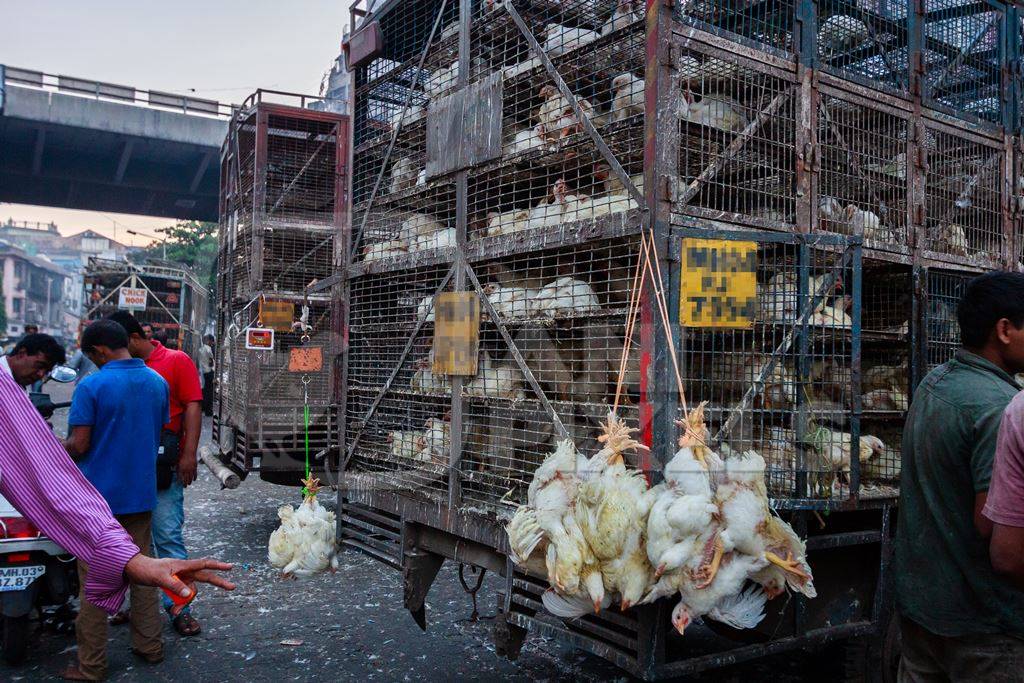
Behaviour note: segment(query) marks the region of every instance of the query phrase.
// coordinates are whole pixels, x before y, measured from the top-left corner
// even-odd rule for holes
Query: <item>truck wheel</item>
[[[3,632],[2,649],[3,657],[7,664],[14,666],[20,665],[25,660],[28,646],[30,627],[28,614],[17,617],[3,616]]]

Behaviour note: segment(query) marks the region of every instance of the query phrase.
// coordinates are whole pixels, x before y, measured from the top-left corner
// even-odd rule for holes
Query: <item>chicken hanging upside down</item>
[[[335,541],[335,514],[320,505],[315,497],[319,488],[319,480],[311,476],[303,482],[305,489],[304,499],[297,509],[289,505],[283,505],[277,511],[282,524],[271,534],[268,544],[268,559],[271,565],[281,570],[284,577],[297,576],[305,577],[327,569],[335,571],[338,565]]]
[[[681,633],[695,620],[706,617],[737,628],[752,628],[763,619],[766,600],[784,592],[787,587],[811,598],[816,594],[803,540],[770,509],[764,478],[765,461],[753,451],[723,460],[711,447],[702,404],[679,423],[683,430],[679,449],[664,470],[664,482],[650,489],[641,473],[627,465],[622,453],[643,447],[632,438],[632,431],[610,413],[600,438],[603,448],[590,459],[583,458],[567,440],[536,470],[525,505],[520,507],[507,527],[513,561],[523,566],[537,548],[546,547],[546,565],[551,589],[542,597],[546,610],[559,617],[572,618],[596,612],[618,600],[622,609],[676,595],[680,598],[672,614],[673,626]]]

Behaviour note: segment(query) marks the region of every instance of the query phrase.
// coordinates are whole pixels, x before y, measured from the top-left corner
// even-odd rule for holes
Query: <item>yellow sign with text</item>
[[[756,273],[757,269],[757,242],[693,238],[683,238],[682,244],[680,319],[682,326],[712,328],[753,328],[757,309]]]

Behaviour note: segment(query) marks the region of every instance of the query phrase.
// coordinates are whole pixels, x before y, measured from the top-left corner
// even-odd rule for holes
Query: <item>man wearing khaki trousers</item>
[[[116,518],[145,555],[151,545],[152,510],[156,507],[156,463],[162,427],[169,417],[169,391],[167,383],[140,360],[132,358],[127,348],[128,338],[123,328],[115,322],[103,320],[91,323],[82,334],[81,348],[101,370],[83,379],[74,392],[69,417],[69,436],[64,445],[85,476],[102,495]],[[101,680],[107,676],[106,650],[108,625],[106,613],[86,600],[83,592],[76,630],[78,645],[78,663],[65,670],[61,676],[70,680]],[[146,662],[157,663],[163,660],[160,617],[156,589],[132,584],[131,589],[131,646],[134,653]],[[79,561],[79,577],[85,586],[88,567]]]

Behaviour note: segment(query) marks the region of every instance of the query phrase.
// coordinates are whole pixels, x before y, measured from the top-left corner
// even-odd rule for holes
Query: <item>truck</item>
[[[900,434],[913,389],[927,371],[951,357],[959,342],[954,306],[970,277],[987,270],[1020,268],[1019,78],[1006,66],[1019,50],[1019,10],[1000,3],[964,4],[945,14],[916,3],[853,5],[837,1],[748,3],[598,0],[389,0],[366,12],[355,5],[345,51],[353,76],[351,202],[338,273],[328,283],[341,305],[338,488],[340,541],[402,571],[405,607],[426,628],[425,598],[445,559],[496,573],[504,583],[494,635],[497,652],[514,659],[529,633],[556,638],[607,659],[634,676],[653,681],[838,642],[852,648],[861,675],[894,680],[898,651],[889,569],[898,498]],[[541,602],[550,585],[543,567],[512,562],[505,526],[527,496],[536,469],[560,439],[570,438],[585,456],[599,449],[599,426],[612,408],[648,449],[628,463],[656,485],[677,447],[677,421],[705,401],[712,446],[725,454],[756,450],[765,460],[770,506],[805,539],[818,597],[795,595],[770,601],[763,622],[745,632],[709,622],[702,638],[672,630],[669,600],[570,619],[554,617]],[[850,444],[866,444],[870,453],[854,456]]]

